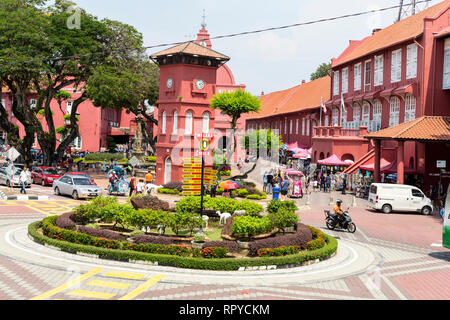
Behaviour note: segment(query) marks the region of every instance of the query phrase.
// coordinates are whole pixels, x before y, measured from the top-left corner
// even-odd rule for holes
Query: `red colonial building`
[[[330,86],[331,82],[329,77],[325,77],[309,82],[302,81],[302,83],[289,89],[268,94],[262,93],[260,97],[262,107],[259,113],[252,113],[247,116],[246,129],[249,130],[268,129],[277,130],[282,137],[283,143],[288,144],[297,142],[301,146],[308,149],[311,147],[314,128],[319,124],[320,118],[320,110],[322,98],[326,99],[330,94]]]
[[[199,157],[199,149],[200,143],[199,134],[207,134],[214,138],[209,153],[205,156],[206,166],[213,167],[213,153],[229,148],[230,124],[230,118],[219,111],[210,108],[210,102],[214,95],[226,91],[245,90],[245,85],[237,85],[231,71],[225,64],[230,58],[213,50],[205,24],[203,24],[196,41],[181,44],[152,55],[151,59],[160,66],[160,90],[157,110],[155,114],[158,120],[158,124],[155,128],[158,137],[157,146],[156,184],[160,185],[174,181],[183,181],[183,165],[188,158]],[[234,161],[245,156],[244,150],[238,145]],[[245,116],[239,120],[237,127],[239,132],[244,132]]]
[[[79,131],[80,135],[72,142],[71,149],[75,151],[82,151],[95,152],[107,150],[107,137],[112,137],[117,144],[130,146],[136,131],[136,124],[134,114],[127,114],[125,110],[104,108],[95,107],[91,100],[87,100],[78,106],[77,112],[80,118],[79,127]],[[71,113],[73,101],[79,98],[82,94],[79,89],[69,86],[62,89],[62,90],[71,94],[71,98],[66,101],[62,101],[60,105],[56,99],[53,99],[50,105],[51,109],[54,114],[54,123],[56,128],[65,126],[64,116]],[[21,136],[25,135],[24,128],[14,116],[12,111],[13,95],[4,89],[2,96],[2,104],[10,115],[10,121],[19,127]],[[28,98],[31,108],[36,103],[37,97],[35,94],[30,94]],[[43,130],[48,130],[44,117],[42,117],[42,122]],[[0,138],[5,141],[6,132],[3,133],[0,127]],[[147,125],[148,131],[151,135],[153,129],[152,125]],[[39,150],[39,144],[36,138],[34,147]],[[59,141],[62,138],[60,134],[56,134]]]
[[[361,141],[359,152],[346,150],[346,157],[357,162],[345,172],[353,173],[361,166],[373,166],[375,173],[375,181],[379,181],[384,167],[386,172],[397,172],[397,183],[404,183],[404,174],[419,175],[423,177],[426,189],[432,184],[437,184],[437,174],[441,168],[437,168],[435,160],[446,160],[447,166],[442,170],[450,170],[450,143],[442,132],[450,130],[446,119],[450,114],[450,1],[447,0],[383,29],[374,31],[372,35],[360,41],[351,41],[347,49],[336,59],[332,59],[331,94],[326,106],[331,112],[323,118],[322,127],[317,127],[313,140],[313,152],[338,154],[339,143],[350,136]],[[411,139],[397,139],[395,135],[390,136],[371,134],[383,129],[391,128],[427,116],[435,116],[442,117],[442,121],[432,122],[440,124],[435,133],[441,136],[432,143],[429,132]]]

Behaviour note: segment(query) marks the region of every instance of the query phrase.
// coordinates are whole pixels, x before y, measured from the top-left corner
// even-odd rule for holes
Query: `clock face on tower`
[[[205,82],[201,79],[197,79],[199,80],[196,80],[195,85],[196,83],[196,88],[199,90],[203,90],[205,86]]]
[[[173,85],[173,79],[169,78],[167,81],[167,88],[171,89]]]

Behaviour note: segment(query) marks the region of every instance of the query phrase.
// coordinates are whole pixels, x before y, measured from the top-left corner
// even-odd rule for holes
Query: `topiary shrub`
[[[241,236],[250,237],[261,234],[267,233],[273,230],[273,225],[271,221],[266,217],[240,216],[235,216],[231,230],[233,236]]]
[[[286,247],[293,246],[297,246],[302,249],[306,249],[307,243],[312,240],[312,234],[309,228],[305,225],[301,223],[297,225],[297,232],[294,234],[281,236],[259,240],[254,241],[249,244],[249,256],[258,256],[258,250],[266,248],[276,248],[286,246]]]
[[[273,225],[278,228],[285,232],[286,227],[291,227],[296,225],[299,221],[299,219],[296,213],[290,210],[285,207],[281,207],[277,212],[271,212],[268,214],[268,218],[272,221]]]
[[[203,249],[201,255],[203,258],[210,259],[221,259],[226,257],[228,252],[228,250],[227,248],[219,247],[208,247]]]
[[[287,247],[283,246],[285,247],[273,248],[267,248],[259,249],[257,253],[258,257],[266,257],[283,256],[295,254],[299,253],[302,249],[298,246],[291,246]]]
[[[71,219],[71,216],[74,215],[72,212],[70,212],[62,215],[57,218],[55,224],[58,227],[69,230],[75,230],[76,226],[75,222]]]
[[[320,237],[320,238],[315,239],[307,243],[307,250],[312,251],[312,250],[316,250],[322,248],[326,245],[326,241],[324,238]]]
[[[181,182],[169,182],[171,183],[164,184],[162,187],[165,189],[175,189],[179,191],[181,193],[183,191],[182,186],[183,188],[183,183]]]
[[[107,239],[110,240],[125,241],[126,237],[120,234],[110,230],[91,228],[83,226],[79,226],[78,228],[78,232],[89,235],[94,237]]]
[[[240,252],[240,248],[238,244],[234,241],[207,241],[209,242],[205,242],[202,247],[203,249],[209,247],[217,247],[226,248],[231,252],[236,252],[234,253]]]
[[[172,238],[160,236],[144,235],[137,235],[132,237],[133,242],[137,244],[155,244],[170,245],[175,244],[175,242]]]
[[[298,209],[294,201],[289,200],[285,201],[279,201],[271,200],[268,205],[267,207],[267,211],[270,213],[275,213],[282,208],[284,208],[293,212],[297,211]]]
[[[177,189],[160,188],[156,190],[158,191],[157,192],[161,194],[166,194],[179,195],[181,192]]]

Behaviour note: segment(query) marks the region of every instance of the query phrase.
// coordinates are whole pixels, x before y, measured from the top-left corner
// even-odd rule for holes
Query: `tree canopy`
[[[314,73],[311,74],[310,80],[312,81],[330,75],[331,63],[322,63],[317,69]]]
[[[0,104],[0,125],[8,134],[8,140],[24,157],[28,163],[30,159],[30,150],[36,136],[48,164],[61,158],[67,148],[78,135],[77,113],[79,105],[88,99],[92,100],[95,106],[106,108],[126,108],[131,112],[137,112],[145,100],[151,103],[157,100],[159,76],[159,69],[146,58],[141,34],[131,26],[107,19],[101,20],[81,9],[78,10],[80,28],[69,28],[68,23],[73,15],[73,2],[58,0],[50,4],[44,0],[1,0],[0,5],[0,81],[1,86],[0,99],[3,92],[10,92],[13,97],[12,111],[16,119],[25,128],[25,136],[20,138],[19,129],[4,106]],[[57,147],[57,131],[54,124],[54,113],[49,105],[54,98],[60,103],[70,98],[63,89],[73,85],[82,94],[73,103],[70,114],[71,125]],[[37,96],[37,103],[32,106],[29,101],[30,94]],[[60,108],[65,116],[65,111]]]

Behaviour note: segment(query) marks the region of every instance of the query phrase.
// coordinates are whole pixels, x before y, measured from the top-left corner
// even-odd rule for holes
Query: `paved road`
[[[337,255],[328,261],[301,268],[260,271],[220,272],[185,270],[159,266],[141,265],[106,261],[83,256],[76,256],[38,245],[29,239],[26,232],[27,225],[46,216],[66,212],[80,203],[67,198],[48,201],[16,201],[0,202],[0,299],[10,300],[25,299],[95,299],[106,300],[123,299],[194,300],[215,299],[225,300],[328,299],[450,299],[450,252],[441,246],[442,223],[437,217],[412,214],[393,214],[389,215],[368,211],[363,208],[352,208],[350,212],[358,227],[356,234],[337,231],[327,232],[339,238],[339,249]],[[310,197],[311,205],[306,205],[306,199],[299,200],[301,221],[323,229],[323,211],[329,200],[329,195],[317,194]]]

